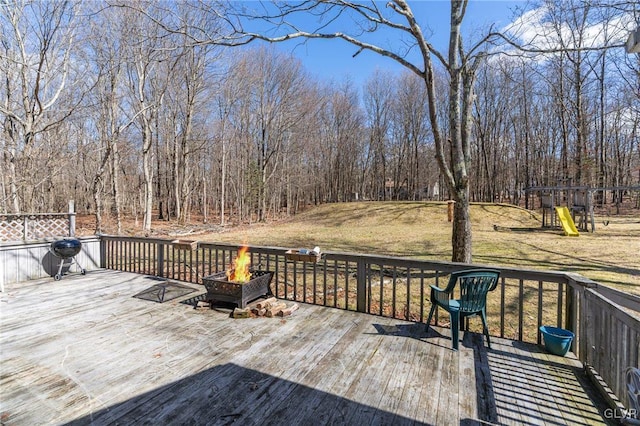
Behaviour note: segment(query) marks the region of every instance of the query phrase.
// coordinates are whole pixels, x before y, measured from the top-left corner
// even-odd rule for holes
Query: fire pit
[[[230,281],[227,277],[227,272],[222,272],[207,276],[203,278],[203,283],[207,291],[207,301],[217,301],[228,302],[237,304],[241,308],[245,308],[247,303],[259,297],[272,295],[270,284],[274,272],[268,271],[255,270],[250,272],[250,279],[246,282],[238,282]]]

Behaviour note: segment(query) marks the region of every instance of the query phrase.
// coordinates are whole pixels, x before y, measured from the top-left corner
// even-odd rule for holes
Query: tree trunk
[[[16,150],[11,141],[9,143],[13,145],[9,149],[9,186],[11,202],[13,213],[20,213],[20,206],[18,194],[17,184],[17,176],[15,164],[16,158]]]
[[[456,202],[454,210],[454,220],[452,234],[452,261],[457,262],[472,263],[472,232],[469,217],[469,178],[467,168],[470,164],[470,143],[471,105],[473,97],[473,84],[477,62],[474,66],[466,63],[459,65],[459,50],[461,46],[460,28],[466,3],[453,1],[451,5],[451,28],[449,48],[449,73],[450,77],[449,94],[449,132],[451,140],[451,166],[453,179],[449,179],[449,188]]]
[[[147,232],[151,231],[152,210],[153,204],[153,183],[152,160],[152,149],[151,151],[152,140],[148,120],[143,120],[145,125],[145,129],[143,132],[143,163],[144,185],[144,195],[143,206],[144,210],[143,223],[143,230]]]
[[[120,154],[118,148],[118,142],[114,140],[112,143],[112,178],[113,194],[114,206],[116,218],[117,233],[119,236],[122,232],[122,222],[121,213],[122,209],[121,204],[120,185],[119,187],[120,175],[119,167],[120,161]]]
[[[472,243],[472,236],[471,223],[469,215],[469,193],[468,188],[459,189],[453,193],[455,202],[454,209],[454,214],[452,236],[452,262],[471,263]]]
[[[227,167],[226,163],[227,151],[227,145],[225,141],[224,129],[223,127],[222,136],[222,144],[221,167],[220,192],[220,225],[225,227],[226,195],[226,177]]]

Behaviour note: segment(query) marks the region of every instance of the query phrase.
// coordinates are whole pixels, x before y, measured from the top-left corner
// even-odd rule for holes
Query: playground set
[[[580,231],[595,232],[594,205],[593,196],[596,192],[617,191],[640,191],[640,186],[593,188],[586,186],[550,186],[546,187],[530,187],[525,191],[539,194],[542,211],[542,227],[545,228],[561,226],[566,236],[579,236]]]

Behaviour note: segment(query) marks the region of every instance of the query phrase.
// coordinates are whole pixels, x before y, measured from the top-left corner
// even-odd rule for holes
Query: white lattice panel
[[[69,236],[69,219],[67,215],[51,214],[33,214],[31,215],[0,215],[0,242],[34,241],[56,237]]]
[[[0,215],[0,241],[19,241],[23,240],[24,232],[24,220],[23,216],[5,215]]]
[[[59,217],[44,215],[31,215],[28,217],[27,240],[37,240],[54,237],[67,236],[69,231],[69,222],[67,217]]]

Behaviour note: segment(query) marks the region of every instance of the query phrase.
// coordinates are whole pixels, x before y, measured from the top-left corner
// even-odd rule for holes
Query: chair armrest
[[[434,285],[430,285],[431,289],[431,302],[444,306],[447,305],[450,298],[449,292]]]

